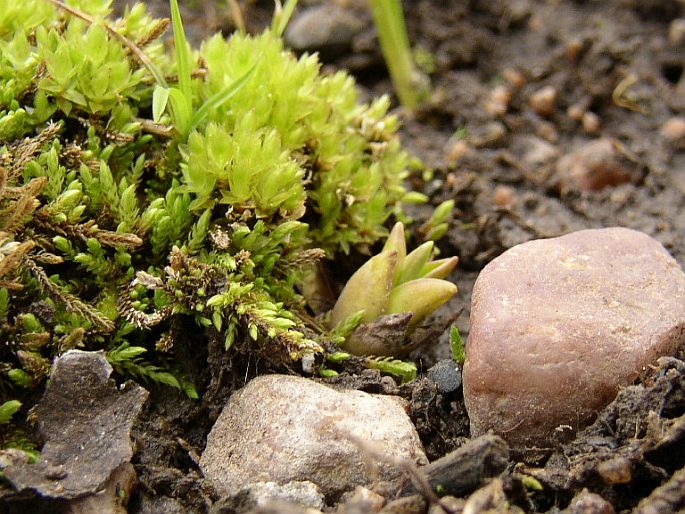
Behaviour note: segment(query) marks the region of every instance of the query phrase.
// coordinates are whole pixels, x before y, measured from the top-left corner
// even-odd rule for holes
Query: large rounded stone
[[[229,494],[251,483],[269,481],[281,484],[307,480],[317,484],[328,498],[333,498],[343,492],[376,479],[391,480],[398,477],[401,471],[386,462],[377,462],[376,453],[385,454],[392,458],[406,458],[418,464],[427,463],[419,438],[405,411],[405,402],[397,397],[372,395],[354,390],[338,390],[302,377],[266,375],[254,379],[230,398],[209,435],[200,463],[205,476],[211,480],[220,493]]]
[[[532,241],[512,248],[490,263],[480,274],[474,287],[470,331],[463,377],[465,402],[470,418],[472,436],[492,430],[516,447],[544,447],[573,434],[592,420],[598,410],[614,398],[619,388],[633,382],[650,363],[660,356],[672,354],[685,342],[685,274],[660,243],[644,234],[623,227],[580,231],[553,239]]]
[[[286,43],[292,48],[299,51],[323,51],[328,54],[339,54],[351,45],[354,38],[364,30],[369,21],[368,10],[361,11],[331,2],[326,2],[319,5],[306,8],[295,15],[288,26],[285,35]]]

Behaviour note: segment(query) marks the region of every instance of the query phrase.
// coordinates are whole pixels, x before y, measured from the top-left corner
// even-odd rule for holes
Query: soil
[[[432,99],[413,115],[398,111],[404,118],[403,141],[434,172],[431,179],[416,179],[412,186],[429,194],[432,206],[451,198],[458,205],[449,233],[438,243],[444,255],[459,255],[461,264],[453,277],[461,291],[449,308],[464,309],[456,322],[464,337],[468,336],[470,292],[479,270],[503,251],[527,240],[560,235],[584,228],[623,226],[640,230],[661,241],[681,266],[685,266],[685,135],[670,140],[663,130],[669,119],[685,116],[685,33],[678,34],[673,20],[685,17],[685,4],[677,0],[516,0],[510,1],[418,0],[405,3],[411,41],[435,57]],[[572,499],[585,489],[602,495],[617,512],[673,512],[685,510],[685,363],[675,358],[662,360],[641,382],[622,391],[616,401],[599,414],[597,422],[553,454],[512,455],[502,478],[510,505],[481,506],[476,512],[508,512],[513,504],[528,512],[612,512],[595,506],[596,510],[574,510]],[[204,352],[199,344],[188,347],[189,371],[204,394],[201,402],[189,400],[167,388],[152,388],[149,402],[133,433],[138,446],[133,460],[140,483],[129,504],[130,513],[173,512],[206,513],[218,497],[202,479],[197,463],[207,434],[230,393],[258,374],[277,370],[271,364],[227,354],[212,341]],[[460,390],[442,395],[424,377],[398,391],[410,401],[412,416],[432,462],[467,443],[470,432]],[[592,192],[564,186],[554,167],[559,158],[602,136],[617,140],[630,172],[629,181]],[[381,57],[366,33],[362,42],[325,62],[326,67],[348,67],[368,96],[392,92]],[[186,28],[196,40],[219,29],[229,34],[234,26],[225,2],[208,2],[185,8]],[[241,2],[249,30],[260,30],[270,19],[270,2]],[[338,378],[337,382],[375,393],[386,390],[377,373],[369,372]],[[446,344],[413,353],[422,371],[449,353]],[[555,89],[557,101],[549,108],[531,106],[531,97],[547,86]],[[431,211],[425,206],[413,210],[418,227]],[[149,2],[159,15],[165,15],[166,1]],[[538,492],[523,476],[534,477],[542,487]]]

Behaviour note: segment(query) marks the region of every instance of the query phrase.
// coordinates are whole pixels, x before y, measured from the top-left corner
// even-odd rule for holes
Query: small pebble
[[[499,85],[492,90],[485,104],[485,111],[494,116],[500,116],[506,113],[512,97],[511,91],[505,86]]]
[[[532,241],[513,247],[488,264],[480,273],[473,289],[470,332],[466,347],[467,356],[463,371],[464,398],[471,425],[471,436],[477,436],[492,431],[517,447],[548,447],[556,444],[593,420],[598,410],[613,400],[619,388],[630,384],[653,362],[661,356],[672,355],[685,340],[685,274],[660,243],[647,235],[630,229],[616,227],[580,231],[556,238]],[[606,469],[612,480],[620,480],[625,469],[617,465]]]
[[[583,41],[579,38],[573,38],[567,43],[566,50],[567,57],[569,61],[573,62],[577,61],[583,49]]]
[[[551,143],[556,143],[559,139],[559,134],[554,124],[545,120],[541,120],[540,122],[536,124],[535,130],[535,134],[545,140]]]
[[[675,142],[685,139],[685,117],[672,117],[663,124],[660,130],[661,135],[670,141]]]
[[[461,160],[467,153],[471,151],[471,147],[464,139],[459,139],[450,145],[446,153],[445,157],[449,165],[454,165],[458,164]]]
[[[314,482],[325,496],[337,495],[376,480],[394,480],[402,473],[394,466],[376,460],[374,466],[362,465],[368,455],[361,443],[367,444],[376,451],[407,459],[419,465],[427,463],[419,437],[405,410],[406,404],[401,398],[385,395],[372,395],[356,390],[339,390],[302,377],[278,375],[261,375],[231,395],[207,438],[207,443],[200,460],[200,468],[221,495],[231,494],[255,482],[270,482],[283,483],[301,481]]]
[[[518,200],[515,189],[505,185],[497,185],[493,193],[493,202],[497,207],[501,207],[510,208],[514,206],[518,203]]]
[[[354,491],[343,496],[343,501],[341,502],[344,506],[346,512],[350,512],[351,509],[357,509],[361,512],[377,512],[385,505],[385,499],[383,496],[372,490],[362,486],[357,486]]]
[[[631,462],[627,458],[618,456],[609,460],[600,462],[597,466],[597,472],[608,485],[631,483],[633,475],[633,467]]]
[[[641,166],[618,140],[611,138],[600,138],[584,145],[559,159],[557,163],[556,171],[560,189],[563,192],[574,190],[587,191],[596,191],[626,183],[638,181],[641,177]]]
[[[503,78],[515,89],[519,89],[525,85],[526,81],[524,74],[520,71],[516,69],[512,68],[506,68],[502,73]]]
[[[625,205],[631,201],[632,193],[631,189],[623,188],[617,188],[612,191],[609,197],[611,202],[617,206]]]
[[[529,99],[529,103],[532,109],[539,115],[545,117],[552,115],[556,111],[557,93],[556,89],[551,86],[546,86],[531,95]]]
[[[333,2],[327,2],[322,4],[306,8],[293,17],[287,28],[285,35],[285,41],[291,48],[302,51],[314,51],[346,48],[351,44],[354,37],[363,31],[369,21],[353,10],[345,8]]]
[[[671,23],[669,27],[668,35],[669,41],[672,45],[680,45],[685,43],[685,18],[675,18]]]
[[[445,394],[455,391],[461,386],[462,380],[460,365],[451,359],[445,359],[440,361],[430,368],[427,373],[430,380],[435,383],[437,388],[440,393]]]
[[[453,514],[462,513],[466,502],[466,500],[462,498],[457,498],[451,495],[447,495],[440,498],[440,504],[432,504],[427,514]],[[443,509],[441,505],[444,505],[448,510]]]
[[[584,130],[589,134],[595,134],[599,132],[600,124],[600,119],[596,114],[591,111],[586,111],[582,116],[582,125]]]
[[[472,141],[473,145],[478,148],[491,147],[489,148],[495,147],[500,144],[502,140],[507,134],[507,127],[502,123],[498,121],[492,121],[479,128],[481,129],[473,136]]]
[[[496,477],[490,483],[478,490],[469,497],[464,506],[463,514],[497,513],[518,514],[524,514],[523,510],[517,506],[510,503],[504,491],[504,485],[502,479]]]
[[[586,107],[581,103],[573,104],[567,108],[567,116],[574,121],[581,122],[584,115],[586,111]]]

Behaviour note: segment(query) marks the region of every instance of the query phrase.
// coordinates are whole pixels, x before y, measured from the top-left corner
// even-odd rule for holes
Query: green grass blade
[[[298,0],[287,0],[283,8],[276,10],[272,23],[272,30],[276,36],[280,37],[283,35],[296,6],[297,6]]]
[[[172,121],[177,131],[185,138],[190,131],[190,128],[192,116],[192,108],[188,101],[188,99],[179,89],[173,88],[168,88],[169,96],[168,100],[171,112]]]
[[[242,76],[226,86],[221,90],[210,97],[197,111],[193,116],[190,125],[189,132],[197,128],[206,118],[212,109],[219,108],[240,90],[244,87],[256,68],[254,64],[253,67]]]
[[[459,330],[456,326],[452,326],[450,332],[450,342],[452,357],[454,361],[460,364],[464,363],[466,358],[465,351],[465,344]]]
[[[191,75],[191,58],[185,33],[182,22],[178,4],[178,0],[171,0],[171,13],[175,47],[178,70],[179,88],[183,95],[187,98],[189,102],[192,102]]]
[[[148,70],[153,76],[157,85],[164,87],[169,87],[164,76],[160,69],[151,61],[144,63],[144,64]]]

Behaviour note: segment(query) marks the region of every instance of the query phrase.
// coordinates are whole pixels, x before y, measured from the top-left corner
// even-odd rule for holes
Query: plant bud
[[[404,260],[406,256],[406,244],[404,227],[403,223],[399,222],[394,225],[387,239],[382,251],[393,251],[397,252],[397,263],[401,264]]]
[[[409,253],[399,267],[399,271],[395,280],[395,285],[398,285],[408,281],[422,277],[421,272],[423,268],[429,261],[432,255],[434,245],[432,241],[427,241]]]
[[[367,322],[372,320],[384,313],[392,286],[398,260],[398,251],[384,251],[371,258],[352,275],[339,297],[332,311],[330,319],[330,326],[334,327],[356,312],[364,310],[362,321]]]
[[[411,312],[413,316],[409,325],[410,329],[418,325],[423,319],[450,299],[457,291],[456,285],[443,280],[431,278],[422,278],[403,283],[392,290],[388,302],[387,314],[406,312]]]
[[[426,278],[445,279],[456,267],[459,261],[459,257],[453,256],[453,257],[441,259],[427,263],[421,271],[421,277]]]

